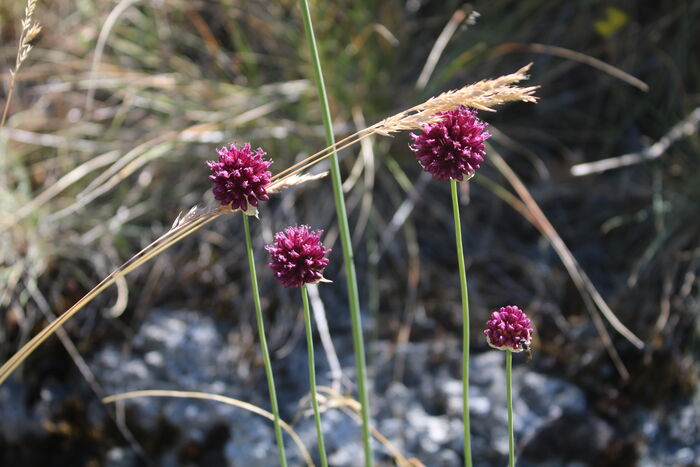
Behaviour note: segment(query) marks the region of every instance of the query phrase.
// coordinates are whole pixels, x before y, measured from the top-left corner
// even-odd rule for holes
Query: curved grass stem
[[[309,373],[310,388],[311,400],[313,409],[318,441],[319,453],[322,467],[327,467],[328,463],[326,454],[322,428],[316,387],[315,364],[313,340],[312,327],[309,306],[308,292],[305,284],[301,288],[306,333]]]
[[[462,361],[463,407],[464,441],[464,464],[468,467],[472,467],[470,432],[469,395],[469,361],[470,329],[468,295],[467,282],[461,230],[457,184],[457,180],[451,180],[451,189],[456,241],[461,293],[463,324],[463,352]]]
[[[330,159],[331,176],[345,268],[352,327],[353,341],[357,372],[358,395],[361,408],[363,445],[366,467],[371,467],[373,463],[371,447],[370,418],[369,400],[366,385],[366,368],[364,344],[359,303],[359,298],[351,238],[342,188],[342,183],[337,155],[333,154]],[[300,6],[304,23],[307,41],[313,65],[313,70],[321,105],[326,138],[328,146],[335,146],[332,123],[319,54],[314,35],[309,6],[307,0],[300,0]]]
[[[230,397],[219,394],[189,391],[163,390],[155,390],[142,390],[116,394],[103,398],[102,402],[106,404],[143,397],[162,397],[194,399],[213,401],[237,407],[265,418],[274,422],[274,415],[255,405]],[[284,420],[280,420],[280,424],[290,437],[297,447],[304,460],[306,467],[314,467],[311,457],[298,434]]]
[[[281,467],[286,467],[287,465],[285,454],[277,400],[271,363],[265,335],[264,321],[261,309],[254,257],[250,232],[249,221],[248,216],[244,214],[243,216],[247,252],[251,281],[251,285],[253,296],[257,322],[260,344],[263,356],[271,406],[272,407],[274,427],[280,462]]]
[[[59,328],[97,296],[120,278],[125,276],[185,237],[222,215],[220,209],[199,215],[177,227],[172,229],[142,250],[105,278],[70,308],[53,321],[26,343],[7,361],[0,368],[0,385],[21,365],[27,357]]]

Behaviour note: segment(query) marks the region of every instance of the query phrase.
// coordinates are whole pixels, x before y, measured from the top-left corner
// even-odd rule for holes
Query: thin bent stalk
[[[359,304],[359,297],[350,232],[342,189],[342,183],[337,156],[334,154],[330,156],[331,175],[345,268],[351,317],[353,340],[357,372],[358,394],[361,406],[363,444],[366,467],[371,467],[373,463],[371,447],[370,418],[369,401],[366,386],[366,369],[364,343]],[[300,0],[300,4],[310,53],[313,64],[313,69],[321,105],[326,138],[328,146],[335,146],[332,123],[319,55],[313,31],[309,6],[307,0]]]
[[[279,412],[270,357],[265,334],[264,321],[261,308],[252,243],[251,239],[248,215],[243,215],[247,255],[251,280],[251,284],[257,321],[260,345],[263,356],[265,370],[274,421],[274,427],[280,462],[281,467],[286,467],[287,463],[285,454],[280,421]]]
[[[459,272],[462,307],[463,331],[462,381],[463,402],[464,446],[464,458],[465,466],[472,467],[470,432],[469,393],[469,375],[470,331],[468,292],[461,229],[461,224],[459,210],[459,204],[457,188],[457,181],[453,179],[451,182],[451,188],[455,230],[456,244]]]
[[[322,428],[316,387],[315,364],[313,338],[311,321],[307,288],[305,284],[301,288],[304,318],[306,331],[307,349],[309,370],[310,390],[311,398],[317,434],[318,446],[322,467],[327,467],[328,465]]]
[[[166,390],[141,390],[117,394],[106,397],[102,399],[103,404],[143,397],[168,397],[177,398],[200,399],[218,402],[237,407],[256,414],[273,421],[275,416],[255,405],[233,398],[221,395],[201,392]],[[311,457],[298,434],[284,420],[280,420],[280,425],[289,435],[299,450],[304,460],[307,467],[315,467]]]
[[[70,308],[47,326],[17,351],[0,369],[0,384],[2,384],[17,367],[41,344],[73,316],[103,291],[115,282],[171,246],[210,222],[222,215],[224,211],[217,209],[197,216],[172,229],[145,248],[104,279]]]
[[[342,394],[332,388],[324,386],[318,386],[318,392],[327,394],[326,403],[328,407],[337,407],[356,422],[361,424],[360,413],[360,405],[357,401]],[[409,460],[380,432],[376,428],[371,426],[371,430],[372,434],[377,441],[384,446],[389,453],[394,457],[397,467],[417,467],[423,465],[417,459],[413,458]]]
[[[529,211],[529,215],[522,214],[548,239],[564,265],[583,299],[587,309],[606,349],[617,369],[621,377],[625,380],[629,379],[629,373],[613,344],[612,340],[600,316],[595,311],[596,307],[602,316],[609,322],[614,329],[639,349],[645,348],[643,341],[621,322],[609,307],[585,272],[540,208],[524,184],[505,161],[493,147],[488,146],[491,161],[508,181],[518,195],[524,208]]]

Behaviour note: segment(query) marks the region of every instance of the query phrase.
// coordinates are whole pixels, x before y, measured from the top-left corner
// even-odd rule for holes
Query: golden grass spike
[[[447,91],[418,105],[386,118],[371,126],[361,130],[314,154],[288,168],[272,177],[273,183],[280,183],[287,178],[298,174],[335,153],[375,134],[387,136],[399,131],[420,129],[424,125],[439,120],[438,112],[455,109],[460,106],[467,106],[486,111],[495,111],[492,107],[506,103],[519,101],[533,103],[538,100],[534,93],[539,86],[524,87],[516,86],[519,82],[530,78],[527,74],[532,64],[530,63],[513,73],[489,80],[483,80],[456,90]]]
[[[267,189],[268,194],[273,194],[278,193],[282,190],[308,182],[318,180],[327,176],[328,171],[317,174],[299,174],[291,176],[277,182],[274,182],[267,186],[266,191]]]
[[[261,416],[270,420],[274,420],[274,416],[270,413],[252,404],[230,397],[211,393],[188,391],[164,390],[142,390],[117,394],[103,398],[102,403],[109,403],[142,397],[164,397],[198,399],[207,400],[219,402],[237,407]],[[311,456],[298,435],[290,425],[280,419],[280,425],[289,435],[299,450],[306,463],[307,467],[314,467]]]
[[[25,15],[21,22],[21,30],[16,57],[15,67],[10,72],[10,83],[8,88],[7,95],[0,120],[0,130],[4,127],[15,86],[17,74],[22,64],[26,59],[32,48],[31,41],[41,32],[41,27],[39,23],[33,21],[33,16],[38,0],[28,0],[25,10]]]

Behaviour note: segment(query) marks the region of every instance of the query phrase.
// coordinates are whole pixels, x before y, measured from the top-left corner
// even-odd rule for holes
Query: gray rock
[[[223,333],[209,317],[200,313],[185,311],[153,311],[134,337],[126,352],[117,350],[115,345],[108,344],[95,355],[91,365],[107,391],[111,394],[143,389],[169,389],[198,391],[235,397],[267,408],[267,387],[263,380],[260,393],[252,393],[245,378],[235,374],[237,350],[226,344]],[[230,465],[264,467],[276,465],[278,457],[273,427],[271,421],[242,409],[216,402],[181,398],[137,398],[126,402],[130,409],[128,425],[155,434],[165,423],[176,435],[164,440],[166,452],[159,460],[159,465],[182,465],[181,455],[188,446],[205,446],[210,429],[218,424],[228,427],[228,440],[222,444],[220,456]],[[301,455],[287,437],[286,448],[291,466],[301,462]]]
[[[639,449],[641,454],[639,462],[639,466],[651,467],[671,465],[676,466],[697,466],[700,458],[700,405],[696,404],[681,405],[677,404],[652,412],[645,410],[639,412],[640,423],[644,437]],[[700,387],[696,392],[695,399],[700,401]]]

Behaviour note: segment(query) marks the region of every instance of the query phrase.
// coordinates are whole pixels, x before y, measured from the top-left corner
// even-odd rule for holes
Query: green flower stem
[[[249,224],[249,216],[243,214],[244,227],[248,259],[254,303],[256,314],[260,345],[262,351],[270,399],[274,420],[274,427],[280,462],[281,467],[287,466],[280,422],[279,412],[270,356],[266,340],[264,324],[257,281],[255,264]]]
[[[318,445],[321,462],[322,467],[328,466],[321,423],[320,412],[317,397],[316,384],[314,351],[312,329],[307,288],[304,284],[301,288],[306,333],[309,373],[311,399],[313,408],[318,441]]]
[[[457,180],[451,180],[451,188],[455,230],[460,282],[463,319],[463,346],[462,369],[463,397],[464,450],[464,460],[465,466],[472,467],[470,432],[469,395],[469,363],[470,329],[468,295],[466,274],[462,240],[457,184]]]
[[[366,467],[371,467],[373,463],[369,417],[370,412],[369,401],[366,386],[366,368],[364,344],[359,303],[359,297],[350,232],[342,189],[342,183],[337,155],[333,154],[330,158],[331,175],[345,269],[352,326],[353,341],[357,372],[358,395],[361,409],[363,444]],[[307,41],[313,65],[313,71],[321,104],[327,145],[331,146],[335,143],[329,107],[317,45],[315,40],[309,7],[307,0],[299,0],[306,33]]]
[[[508,419],[509,445],[509,467],[515,467],[514,441],[513,416],[512,397],[512,353],[510,350],[506,350],[506,385],[507,397]]]

